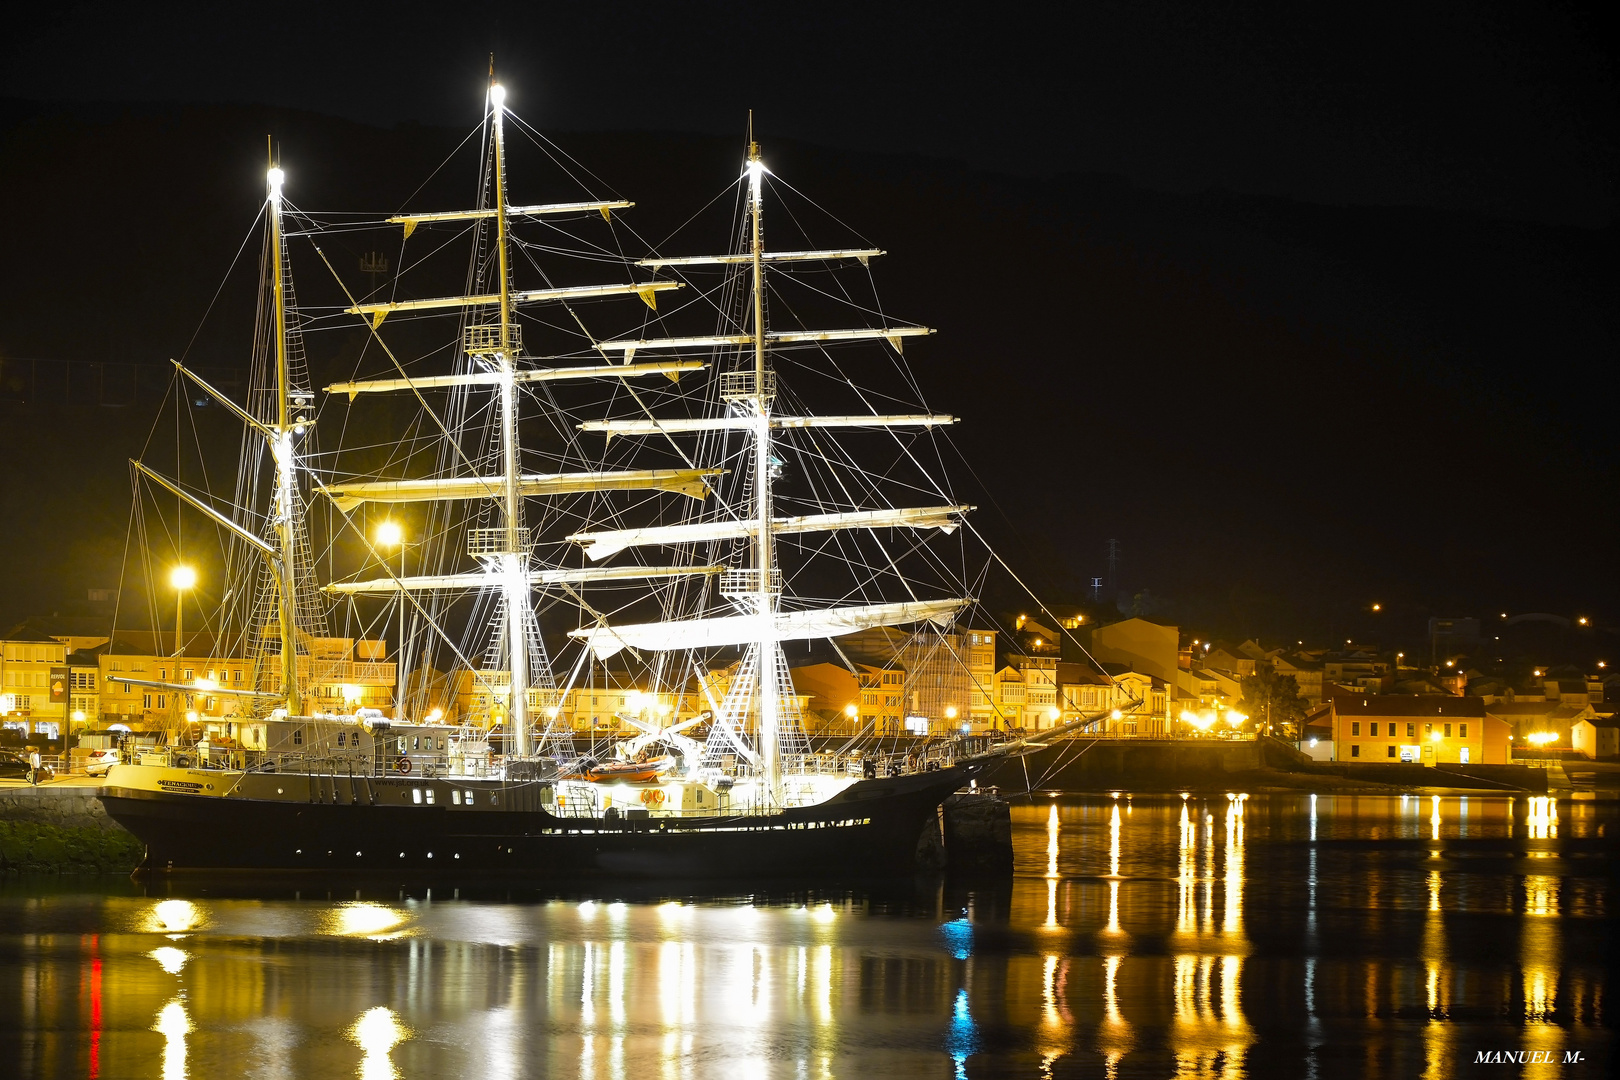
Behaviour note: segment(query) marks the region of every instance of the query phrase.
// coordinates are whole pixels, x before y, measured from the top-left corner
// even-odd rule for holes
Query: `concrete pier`
[[[0,781],[0,820],[47,825],[64,828],[93,828],[105,831],[124,831],[106,813],[99,796],[103,780],[77,777],[63,777],[35,786],[24,782]]]

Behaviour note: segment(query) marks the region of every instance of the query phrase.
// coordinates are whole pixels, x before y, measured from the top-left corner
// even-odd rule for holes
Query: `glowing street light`
[[[399,634],[396,658],[396,699],[395,712],[402,720],[404,715],[404,702],[406,682],[405,619],[406,595],[401,584],[399,608]],[[376,544],[384,550],[397,548],[399,553],[399,578],[403,579],[405,571],[404,563],[405,555],[404,530],[396,521],[386,520],[376,528]]]
[[[852,720],[858,716],[858,706],[853,702],[846,705],[844,712]]]
[[[183,600],[185,592],[194,588],[197,580],[196,571],[190,566],[182,564],[174,567],[169,576],[170,585],[176,592],[175,656],[178,658],[183,655]]]

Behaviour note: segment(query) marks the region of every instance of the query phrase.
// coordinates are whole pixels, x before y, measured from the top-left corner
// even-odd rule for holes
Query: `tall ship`
[[[619,198],[520,204],[508,198],[512,130],[572,171],[545,138],[506,109],[504,89],[491,82],[481,125],[480,197],[474,209],[373,216],[304,214],[286,201],[282,169],[269,167],[256,375],[243,403],[177,364],[184,386],[234,415],[245,431],[236,497],[228,503],[139,461],[137,477],[224,536],[234,609],[220,612],[254,662],[249,686],[173,677],[140,682],[180,695],[221,694],[237,702],[226,733],[202,742],[175,737],[111,768],[102,798],[109,814],[147,844],[146,872],[214,870],[843,875],[911,872],[919,835],[945,799],[1024,744],[990,745],[942,717],[900,753],[874,724],[813,744],[785,650],[838,647],[854,633],[925,645],[968,619],[973,600],[958,527],[972,508],[949,497],[938,472],[937,430],[953,417],[890,406],[911,383],[900,348],[927,328],[894,322],[832,281],[884,253],[875,247],[772,249],[764,239],[771,175],[753,138],[735,184],[730,251],[628,259]],[[398,693],[390,707],[322,708],[339,676],[322,666],[328,622],[339,617],[397,629]],[[399,272],[369,291],[342,279],[330,256],[354,234],[388,228],[399,246]],[[364,331],[355,377],[315,387],[304,351],[307,335],[345,325]],[[471,251],[459,295],[411,295],[414,269],[456,243]],[[423,539],[412,571],[374,536],[378,516],[409,513]],[[428,709],[425,672],[454,671],[472,687],[464,710]],[[407,414],[408,428],[334,450],[314,445],[316,427],[372,432]],[[291,284],[294,253],[340,301],[299,306]],[[864,392],[851,377],[877,360],[894,375],[886,392]],[[566,284],[562,271],[583,268],[617,280]],[[857,317],[823,326],[812,315],[840,309]],[[846,412],[817,412],[809,402],[842,399]]]

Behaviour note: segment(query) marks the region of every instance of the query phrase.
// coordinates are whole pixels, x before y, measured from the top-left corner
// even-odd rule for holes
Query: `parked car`
[[[51,770],[43,765],[36,769],[29,756],[11,751],[0,751],[0,778],[29,780],[31,782],[39,782],[52,776]]]
[[[85,764],[85,773],[90,776],[105,776],[112,765],[120,763],[120,754],[117,749],[89,749]]]

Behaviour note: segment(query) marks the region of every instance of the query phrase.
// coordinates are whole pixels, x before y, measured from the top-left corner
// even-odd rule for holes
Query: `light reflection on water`
[[[30,881],[0,885],[0,1074],[156,1078],[237,1076],[669,1078],[735,1076],[1137,1076],[1453,1075],[1469,1072],[1477,1050],[1581,1051],[1595,1077],[1612,1055],[1615,1019],[1605,1000],[1605,961],[1613,956],[1616,806],[1545,799],[1258,796],[1074,799],[1014,807],[1018,874],[1010,883],[917,882],[808,891],[761,885],[718,896],[581,885],[568,896],[498,885],[324,888],[198,884],[148,898],[134,886]]]

